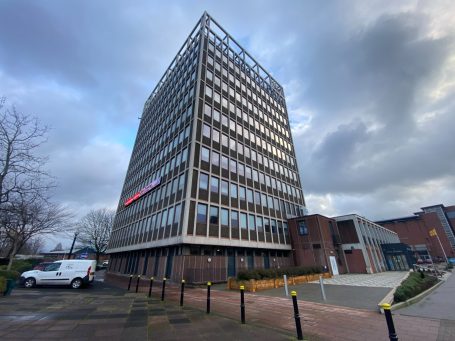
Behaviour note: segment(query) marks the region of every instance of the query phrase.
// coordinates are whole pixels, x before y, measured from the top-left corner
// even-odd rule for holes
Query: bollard
[[[130,289],[131,284],[133,276],[134,275],[130,275],[130,277],[128,287],[128,292]]]
[[[299,312],[297,301],[297,295],[296,291],[292,291],[291,294],[293,303],[294,311],[295,325],[296,323],[297,339],[299,340],[303,340],[303,336]]]
[[[184,292],[185,280],[182,280],[181,283],[181,287],[180,302],[180,306],[183,306],[184,294]]]
[[[386,320],[389,333],[389,339],[392,341],[397,341],[398,339],[398,337],[396,333],[393,321],[391,310],[390,307],[392,306],[389,304],[385,303],[380,306],[383,308]]]
[[[207,282],[207,298],[206,313],[209,314],[210,312],[210,294],[211,286],[211,282]]]
[[[241,302],[241,323],[244,324],[245,324],[245,310],[244,293],[244,286],[242,285],[240,286]]]
[[[151,277],[150,280],[150,284],[149,288],[148,297],[151,297],[152,290],[154,277]]]
[[[139,285],[140,277],[142,276],[138,275],[136,285],[136,289],[135,291],[137,294]]]
[[[326,296],[324,287],[323,278],[321,275],[319,278],[321,293],[321,294],[323,301],[326,301]]]
[[[164,301],[165,293],[166,278],[163,278],[162,286],[161,301]]]

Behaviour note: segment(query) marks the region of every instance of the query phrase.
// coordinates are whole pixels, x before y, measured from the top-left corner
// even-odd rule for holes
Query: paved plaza
[[[246,325],[240,324],[240,301],[239,292],[213,290],[211,297],[211,314],[205,314],[206,300],[206,288],[186,288],[183,308],[178,305],[179,297],[179,286],[170,284],[166,287],[165,302],[160,301],[160,283],[155,283],[151,300],[147,296],[148,286],[146,281],[141,282],[137,293],[126,291],[127,278],[117,280],[115,288],[106,283],[96,282],[92,288],[80,290],[58,288],[15,289],[12,296],[0,298],[1,340],[31,339],[96,340],[107,338],[113,340],[295,340],[295,324],[292,305],[290,298],[272,297],[245,293],[246,315]],[[376,312],[359,309],[348,308],[299,300],[300,313],[304,336],[309,340],[388,340],[388,334],[384,316]],[[444,320],[395,314],[394,318],[399,340],[449,340],[443,335],[451,335],[451,326]]]
[[[238,321],[213,314],[208,315],[203,311],[190,307],[181,307],[174,303],[160,301],[158,297],[149,298],[145,295],[128,293],[123,290],[95,283],[96,288],[85,289],[76,291],[68,288],[59,288],[15,289],[12,296],[0,298],[0,340],[9,340],[39,339],[48,340],[98,340],[107,339],[111,341],[120,340],[264,340],[293,340],[292,334],[288,331],[279,331],[249,324],[241,325]]]
[[[337,275],[329,279],[324,279],[324,284],[337,285],[359,286],[366,287],[370,287],[393,288],[399,286],[400,284],[407,275],[409,271],[389,271],[387,272],[378,273],[372,274],[349,274]],[[311,283],[318,283],[318,281],[315,281]]]

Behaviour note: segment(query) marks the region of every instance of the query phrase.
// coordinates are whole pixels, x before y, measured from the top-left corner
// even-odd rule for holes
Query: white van
[[[96,265],[96,260],[60,260],[47,265],[43,270],[33,270],[22,273],[20,281],[26,288],[31,288],[37,285],[71,285],[72,288],[77,289],[86,284],[92,283],[94,280]]]

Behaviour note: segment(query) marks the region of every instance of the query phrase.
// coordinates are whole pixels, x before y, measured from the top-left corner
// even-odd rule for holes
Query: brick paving
[[[299,301],[299,305],[304,333],[310,340],[376,340],[389,340],[384,316],[376,312],[369,311],[303,301]],[[248,324],[279,328],[295,334],[295,325],[291,300],[287,298],[260,296],[256,294],[245,293],[246,303],[246,319]],[[441,320],[399,315],[394,315],[395,326],[400,340],[438,340],[441,324]],[[214,314],[240,320],[240,297],[238,292],[221,291],[212,291],[211,298],[211,309]],[[206,288],[187,288],[185,294],[185,305],[205,310],[206,298]],[[178,286],[168,284],[166,291],[166,300],[177,302],[179,298],[179,290]],[[159,295],[159,285],[155,284],[154,295]],[[125,285],[126,282],[116,279],[118,285]],[[146,282],[140,291],[147,292]]]
[[[87,290],[54,289],[42,288],[30,290],[21,289],[13,291],[13,296],[0,299],[0,340],[31,339],[56,339],[99,340],[105,338],[112,340],[226,340],[288,340],[295,339],[295,327],[293,315],[292,303],[289,298],[269,297],[246,293],[246,325],[240,325],[240,296],[238,292],[212,290],[211,315],[205,314],[206,300],[206,288],[187,288],[185,292],[184,308],[178,307],[179,287],[175,285],[167,285],[165,302],[160,301],[160,282],[154,285],[152,299],[147,298],[148,282],[142,281],[138,294],[110,287],[103,283],[96,283],[95,287]],[[310,340],[389,340],[384,316],[371,311],[299,301],[304,336]],[[394,318],[399,340],[453,340],[453,321],[442,320],[394,314]],[[114,280],[121,288],[126,288],[127,278]]]

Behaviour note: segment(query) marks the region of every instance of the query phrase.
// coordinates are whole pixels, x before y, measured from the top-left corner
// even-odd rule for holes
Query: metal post
[[[284,281],[285,294],[287,298],[289,295],[288,286],[287,279],[287,275],[283,275]]]
[[[129,292],[131,284],[133,276],[134,275],[130,275],[129,284],[128,285],[128,289],[127,289]]]
[[[135,291],[137,294],[139,285],[140,277],[142,276],[138,275],[136,285],[136,289]]]
[[[324,286],[323,279],[321,275],[320,278],[320,283],[321,293],[323,301],[326,301],[326,296]]]
[[[68,259],[72,259],[71,258],[73,252],[73,248],[78,235],[78,232],[75,232],[73,241],[71,246],[70,251],[68,255]]]
[[[296,291],[292,291],[291,293],[293,304],[294,311],[295,325],[296,323],[297,339],[299,340],[303,340],[303,335],[300,318],[298,306],[297,301],[297,295]]]
[[[180,301],[180,306],[183,306],[184,294],[184,292],[185,280],[182,280],[181,282],[181,286]]]
[[[150,279],[150,283],[148,297],[151,297],[152,289],[153,285],[154,277],[151,277]]]
[[[393,321],[391,310],[391,308],[390,310],[391,305],[386,303],[381,305],[384,311],[384,314],[386,319],[389,335],[389,339],[392,341],[397,341],[398,339],[398,337],[396,333]]]
[[[163,278],[162,285],[161,301],[164,301],[165,293],[166,278]]]
[[[212,284],[211,282],[207,282],[207,298],[206,313],[209,314],[210,312],[210,296],[211,284]]]
[[[244,286],[242,285],[240,286],[241,302],[241,323],[244,324],[245,324],[245,309],[244,292]]]

